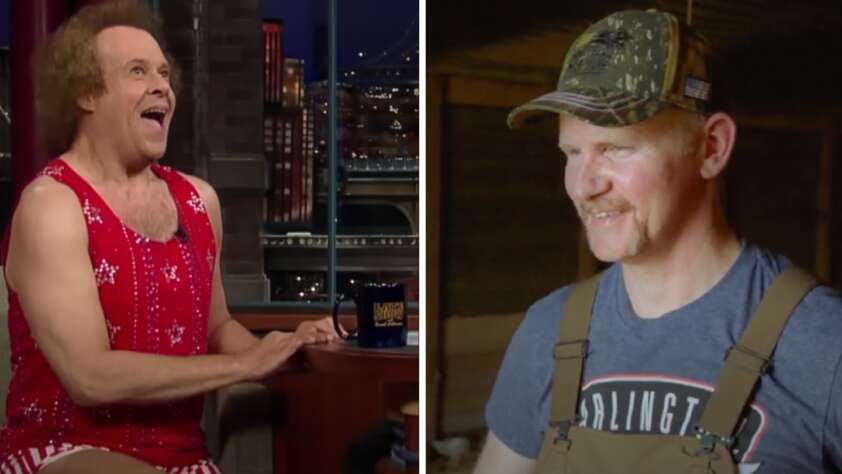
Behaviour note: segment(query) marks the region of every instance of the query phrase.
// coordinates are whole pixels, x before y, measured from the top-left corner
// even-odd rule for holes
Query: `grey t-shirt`
[[[607,269],[599,284],[589,334],[590,345],[584,371],[579,411],[583,425],[612,432],[691,435],[722,368],[725,353],[738,339],[767,287],[790,262],[748,244],[725,276],[702,297],[657,319],[641,319],[635,314],[626,291],[620,264]],[[842,352],[842,298],[836,291],[824,286],[814,289],[797,307],[778,342],[770,373],[761,378],[757,392],[740,427],[733,451],[743,473],[789,473],[842,472],[842,378],[839,374],[839,363]],[[513,451],[530,458],[537,458],[548,422],[553,368],[552,348],[559,338],[560,317],[570,287],[561,288],[533,304],[511,341],[486,408],[486,420],[491,431]]]

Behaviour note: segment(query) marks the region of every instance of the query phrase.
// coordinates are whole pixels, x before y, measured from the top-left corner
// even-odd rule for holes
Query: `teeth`
[[[142,113],[157,113],[166,114],[167,110],[167,109],[159,107],[154,107],[147,109]]]
[[[619,214],[619,211],[611,211],[609,212],[602,212],[594,213],[593,216],[600,219],[610,217]]]

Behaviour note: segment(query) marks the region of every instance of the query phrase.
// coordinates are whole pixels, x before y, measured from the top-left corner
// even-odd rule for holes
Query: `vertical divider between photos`
[[[336,282],[337,264],[337,251],[336,247],[337,229],[337,168],[338,164],[337,149],[337,22],[338,15],[337,10],[337,0],[329,0],[329,26],[328,30],[329,58],[329,65],[328,96],[329,100],[328,121],[328,174],[329,188],[327,197],[328,201],[328,271],[327,278],[328,300],[332,305],[336,300],[337,294]]]

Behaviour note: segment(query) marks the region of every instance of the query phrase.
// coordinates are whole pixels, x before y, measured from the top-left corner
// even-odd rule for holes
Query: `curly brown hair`
[[[128,26],[147,31],[164,50],[163,36],[160,19],[138,0],[112,0],[82,8],[78,13],[66,21],[42,46],[36,54],[35,67],[35,98],[36,128],[45,151],[53,155],[58,155],[68,150],[74,141],[82,111],[77,104],[78,97],[98,96],[106,92],[102,69],[96,56],[95,37],[101,30],[116,26]],[[177,67],[171,56],[165,53],[171,68],[171,86],[177,94],[180,87],[180,75]]]

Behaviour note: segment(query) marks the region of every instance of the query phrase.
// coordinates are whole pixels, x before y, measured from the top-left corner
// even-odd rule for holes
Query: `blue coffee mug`
[[[352,332],[345,331],[338,318],[338,311],[340,303],[347,298],[343,295],[339,295],[334,305],[332,314],[334,326],[341,338],[348,340],[356,340],[359,346],[375,348],[406,346],[408,324],[405,286],[401,283],[368,283],[357,286],[354,298],[356,309],[357,329]]]

